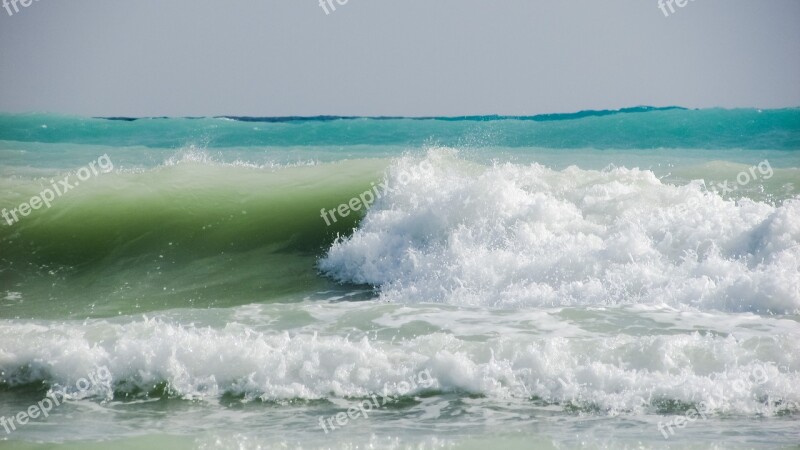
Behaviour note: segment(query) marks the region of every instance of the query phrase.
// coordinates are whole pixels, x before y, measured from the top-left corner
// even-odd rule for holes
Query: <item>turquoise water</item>
[[[398,118],[86,118],[43,115],[0,115],[0,363],[0,415],[18,425],[7,432],[0,423],[0,446],[11,448],[272,448],[440,447],[473,448],[781,448],[799,442],[800,383],[800,110],[703,110],[634,108],[526,117]],[[16,416],[63,389],[68,400],[22,425]],[[353,406],[345,426],[335,422]]]
[[[394,146],[411,147],[434,145],[461,147],[515,147],[622,149],[656,149],[663,148],[796,150],[800,145],[800,114],[797,109],[769,110],[742,109],[738,110],[704,110],[631,108],[633,112],[603,111],[519,117],[483,116],[444,118],[340,118],[336,117],[302,118],[215,118],[173,119],[162,118],[103,120],[88,118],[39,115],[3,115],[0,139],[26,142],[92,144],[118,146],[144,146],[152,148],[178,148],[193,144],[211,148],[256,147]]]

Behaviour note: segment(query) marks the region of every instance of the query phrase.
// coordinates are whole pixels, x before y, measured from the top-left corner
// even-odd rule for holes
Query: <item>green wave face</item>
[[[327,225],[320,212],[322,208],[332,209],[371,187],[371,183],[379,179],[386,161],[373,160],[273,170],[202,164],[182,164],[135,173],[109,173],[98,177],[51,202],[52,207],[39,209],[10,226],[0,225],[0,266],[0,283],[12,297],[21,296],[26,302],[12,303],[1,314],[11,316],[63,316],[105,315],[179,307],[221,306],[282,298],[290,300],[302,299],[293,295],[304,291],[337,289],[314,273],[315,260],[338,235],[350,232],[364,211],[356,212]],[[4,179],[0,183],[0,205],[17,205],[38,194],[47,183]],[[102,305],[86,304],[85,298],[103,299]]]

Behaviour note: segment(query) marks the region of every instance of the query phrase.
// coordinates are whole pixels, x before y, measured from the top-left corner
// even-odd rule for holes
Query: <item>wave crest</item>
[[[775,206],[747,199],[726,200],[697,181],[681,186],[663,183],[651,171],[613,167],[602,171],[583,170],[573,166],[559,172],[536,164],[525,166],[508,163],[485,167],[465,163],[450,149],[432,150],[425,159],[402,158],[389,170],[388,185],[398,185],[374,205],[353,235],[335,242],[319,264],[321,271],[338,280],[379,286],[386,300],[504,307],[627,304],[640,303],[732,311],[792,313],[800,310],[800,200],[791,198]],[[432,176],[412,178],[408,183],[397,182],[404,173],[420,172],[420,163],[433,168]]]

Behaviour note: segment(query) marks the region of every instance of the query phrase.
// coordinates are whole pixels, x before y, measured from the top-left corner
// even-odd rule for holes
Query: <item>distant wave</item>
[[[320,121],[349,120],[367,119],[372,120],[399,120],[403,119],[414,120],[472,121],[517,120],[527,120],[541,122],[563,120],[570,120],[619,114],[642,113],[657,111],[686,110],[687,108],[675,106],[663,107],[641,106],[610,110],[584,110],[572,113],[555,113],[524,116],[526,115],[476,115],[454,116],[350,116],[328,115],[304,116],[226,116],[198,117],[180,117],[187,119],[222,118],[245,122],[261,122],[270,123],[293,122]],[[168,119],[163,117],[96,117],[102,119],[124,121],[134,121],[142,119]]]
[[[201,139],[208,147],[309,146],[351,146],[356,145],[420,147],[431,143],[454,147],[501,147],[649,149],[668,148],[800,150],[800,109],[759,110],[755,109],[715,109],[693,110],[676,107],[662,108],[643,106],[616,110],[583,111],[574,113],[521,116],[389,117],[324,116],[304,117],[255,117],[225,116],[206,118],[138,118],[132,117],[86,118],[42,114],[0,115],[0,140],[24,142],[61,143],[178,148]]]

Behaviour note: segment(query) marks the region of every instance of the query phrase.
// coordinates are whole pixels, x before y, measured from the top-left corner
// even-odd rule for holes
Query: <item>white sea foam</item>
[[[664,320],[666,312],[639,313],[650,316],[639,325],[631,317],[622,319],[633,332],[646,324],[665,334],[593,333],[591,329],[606,327],[599,318],[567,319],[572,312],[556,310],[542,316],[513,318],[488,312],[482,319],[488,329],[481,335],[459,336],[443,331],[391,340],[315,332],[307,328],[295,333],[263,331],[235,321],[213,327],[177,323],[165,317],[122,322],[94,321],[38,324],[0,321],[0,380],[13,387],[42,379],[68,387],[97,367],[106,366],[110,370],[115,391],[146,392],[164,382],[172,395],[188,399],[216,400],[225,393],[272,401],[404,394],[403,382],[427,370],[433,382],[413,385],[407,394],[417,395],[429,387],[432,391],[477,394],[496,399],[523,402],[533,399],[549,404],[569,405],[606,414],[653,413],[672,401],[690,405],[705,401],[714,412],[773,415],[782,411],[797,412],[800,401],[800,354],[797,337],[800,332],[796,321],[755,317],[745,319],[695,316],[693,326],[703,329],[713,321],[723,328],[735,327],[744,331],[738,335],[707,332],[673,333],[688,321],[679,319],[672,328]],[[325,312],[312,305],[295,311],[322,312],[327,326],[371,313],[374,324],[394,322],[397,331],[430,318],[431,325],[450,317],[451,323],[475,323],[474,313],[386,310],[379,305],[366,304],[357,308],[333,306]],[[531,319],[552,324],[564,320],[564,337],[556,336],[547,328],[536,333],[521,326]],[[101,386],[86,394],[108,399],[109,393]],[[502,333],[489,330],[495,321]],[[616,321],[616,311],[607,316]]]
[[[398,183],[397,177],[420,172],[418,159],[400,158],[388,171],[389,186],[400,186],[376,202],[353,235],[336,242],[319,264],[321,271],[341,281],[380,286],[384,300],[514,308],[530,306],[640,304],[665,305],[686,309],[791,313],[800,311],[800,199],[794,198],[772,205],[746,199],[728,201],[706,188],[700,179],[682,186],[663,183],[651,171],[613,167],[602,171],[582,170],[574,166],[558,172],[536,164],[525,166],[508,163],[486,167],[466,163],[449,149],[432,150],[425,159],[434,167],[433,175]]]

